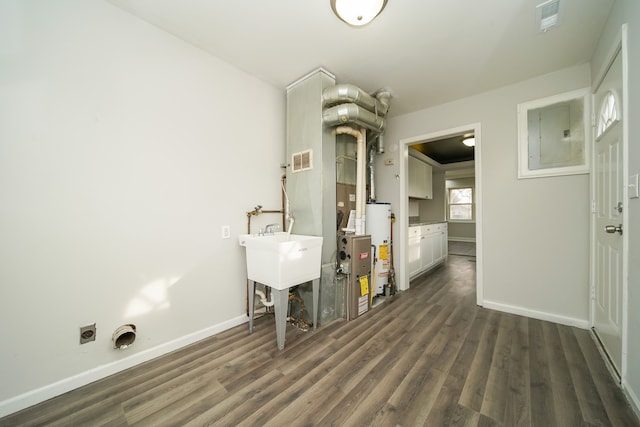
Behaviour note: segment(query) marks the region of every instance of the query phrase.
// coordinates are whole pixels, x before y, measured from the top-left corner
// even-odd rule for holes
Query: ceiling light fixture
[[[384,8],[386,6],[387,0],[329,0],[333,11],[341,20],[350,25],[359,27],[367,24],[377,17]]]
[[[475,147],[475,137],[471,136],[472,137],[465,137],[462,142],[463,142],[463,144],[469,147]]]

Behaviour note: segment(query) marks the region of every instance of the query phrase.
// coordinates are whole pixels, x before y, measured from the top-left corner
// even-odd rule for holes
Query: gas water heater
[[[371,244],[375,249],[372,255],[372,270],[371,272],[373,296],[378,295],[384,295],[388,284],[388,277],[390,268],[391,244],[390,238],[391,228],[391,204],[379,202],[377,203],[368,203],[366,206],[366,234],[371,236]]]

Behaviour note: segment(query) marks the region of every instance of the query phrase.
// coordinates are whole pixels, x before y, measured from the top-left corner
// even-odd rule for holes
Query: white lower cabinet
[[[419,226],[409,227],[408,246],[408,261],[407,266],[410,278],[428,270],[433,267],[445,261],[447,256],[448,246],[447,241],[448,237],[447,222]]]
[[[438,263],[446,258],[448,251],[448,239],[447,226],[446,222],[441,224],[436,224],[436,229],[433,236],[434,263]]]
[[[421,239],[420,246],[421,270],[430,266],[434,264],[434,244],[433,237],[429,234],[422,234]]]
[[[416,274],[420,271],[421,265],[421,246],[420,225],[415,227],[409,227],[407,268],[410,276]]]

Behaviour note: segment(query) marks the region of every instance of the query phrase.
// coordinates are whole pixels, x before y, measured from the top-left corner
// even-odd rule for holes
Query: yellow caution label
[[[362,296],[366,295],[369,293],[368,276],[361,276],[359,280],[360,281],[361,295]]]
[[[379,259],[382,260],[387,260],[388,258],[388,245],[384,244],[386,245],[380,245],[379,248]]]

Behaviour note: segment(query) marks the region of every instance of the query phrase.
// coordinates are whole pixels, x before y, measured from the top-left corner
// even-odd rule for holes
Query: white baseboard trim
[[[589,321],[586,319],[581,319],[564,316],[551,313],[534,310],[523,307],[505,304],[492,301],[484,300],[483,303],[483,307],[512,314],[520,315],[532,318],[575,327],[583,329],[589,329]]]
[[[93,368],[89,370],[64,379],[37,389],[32,390],[22,394],[0,402],[0,418],[44,401],[124,370],[166,354],[244,323],[248,322],[248,318],[245,314],[237,317],[181,337],[135,354],[120,360]]]
[[[635,412],[637,418],[640,419],[640,400],[628,383],[623,379],[622,382],[622,386],[623,392],[627,398],[633,411]]]
[[[448,236],[448,240],[450,241],[463,242],[467,242],[474,243],[476,242],[476,238],[457,237],[453,236]]]

